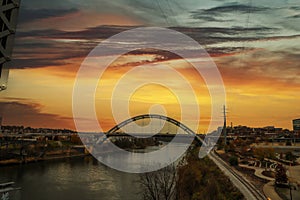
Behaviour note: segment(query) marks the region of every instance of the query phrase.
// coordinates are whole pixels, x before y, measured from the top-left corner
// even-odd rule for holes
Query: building
[[[300,131],[300,118],[298,119],[294,119],[293,122],[293,130],[296,131]]]

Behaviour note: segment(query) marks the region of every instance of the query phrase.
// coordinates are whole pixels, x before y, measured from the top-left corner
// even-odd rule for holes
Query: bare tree
[[[176,167],[174,164],[154,172],[145,173],[141,175],[140,180],[143,190],[143,196],[144,200],[175,200],[176,198],[176,188],[177,176]]]

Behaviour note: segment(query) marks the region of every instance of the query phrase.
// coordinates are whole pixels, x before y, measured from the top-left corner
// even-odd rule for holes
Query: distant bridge
[[[153,137],[158,138],[172,138],[176,136],[182,138],[187,137],[194,136],[196,141],[201,143],[202,145],[203,141],[193,130],[192,130],[188,127],[182,123],[172,118],[165,116],[157,114],[142,114],[144,115],[139,115],[128,119],[120,123],[109,130],[106,134],[107,137],[122,137],[131,136],[129,137],[136,136],[140,136],[142,137],[148,134],[143,133],[129,135],[125,133],[122,133],[118,132],[121,128],[129,124],[134,123],[139,120],[150,119],[158,119],[160,120],[169,122],[179,128],[183,130],[186,134],[182,134],[162,133],[158,133],[154,135],[153,136]]]
[[[146,119],[159,119],[165,121],[167,121],[175,125],[183,130],[187,133],[192,135],[196,135],[197,134],[185,125],[178,121],[172,118],[166,116],[155,114],[143,114],[145,115],[141,115],[133,117],[124,121],[110,129],[107,133],[107,134],[111,134],[116,132],[126,125],[139,120]]]

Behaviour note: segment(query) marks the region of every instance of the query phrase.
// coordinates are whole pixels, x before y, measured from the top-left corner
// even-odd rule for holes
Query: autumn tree
[[[277,185],[280,184],[284,184],[288,182],[288,178],[286,174],[286,170],[284,166],[280,164],[276,167],[275,182]]]
[[[261,161],[262,161],[266,158],[274,159],[275,157],[275,152],[273,148],[255,148],[254,151],[254,155]]]
[[[238,158],[236,156],[232,156],[229,158],[229,162],[231,166],[238,166]]]
[[[240,191],[232,185],[229,178],[225,176],[219,168],[215,165],[213,161],[206,157],[202,159],[199,159],[198,154],[199,149],[191,149],[188,151],[184,165],[179,166],[178,170],[177,193],[177,200],[209,200],[213,199],[218,200],[240,200],[244,198]]]
[[[291,152],[287,152],[285,155],[285,159],[290,161],[295,162],[297,160],[297,156],[296,156]]]

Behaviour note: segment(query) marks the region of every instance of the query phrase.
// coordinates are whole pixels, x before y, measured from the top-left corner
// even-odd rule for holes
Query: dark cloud
[[[269,10],[269,8],[265,7],[258,7],[247,5],[239,4],[235,4],[237,5],[228,5],[220,6],[208,9],[202,9],[203,12],[206,12],[210,14],[218,14],[216,15],[223,13],[227,13],[238,12],[242,13],[255,12],[259,12]]]
[[[30,30],[26,31],[18,30],[16,33],[16,40],[20,39],[23,38],[21,39],[28,37],[45,37],[53,35],[57,35],[65,33],[65,31],[63,31],[52,29],[45,29],[43,30]],[[16,42],[18,42],[17,40]]]
[[[74,8],[68,9],[36,9],[22,8],[21,10],[20,8],[19,20],[18,22],[22,24],[23,23],[25,23],[37,20],[49,18],[54,17],[58,17],[73,13],[77,12],[78,10]]]
[[[296,14],[298,15],[293,15],[286,18],[289,18],[296,19],[300,18],[300,14]]]
[[[208,44],[222,42],[230,40],[233,41],[237,41],[248,40],[257,39],[261,33],[263,33],[265,37],[275,29],[266,27],[254,27],[250,28],[238,27],[227,28],[215,27],[211,27],[191,28],[184,27],[180,28],[175,28],[175,30],[177,30],[188,35],[194,39],[198,41],[204,42],[204,44]],[[255,37],[241,37],[245,35],[255,35]]]
[[[296,10],[296,11],[300,10],[300,6],[292,6],[288,8],[292,9],[290,10]]]
[[[231,82],[233,84],[250,84],[252,83],[259,84],[260,82],[267,85],[268,84],[281,88],[293,86],[294,87],[300,87],[299,73],[300,63],[300,59],[298,53],[293,53],[289,50],[285,51],[272,51],[264,49],[256,50],[255,51],[233,56],[229,56],[216,61],[217,65],[221,71],[223,76],[227,82]]]
[[[26,101],[17,101],[15,98],[15,101],[7,102],[0,102],[0,112],[3,118],[3,124],[10,125],[22,125],[36,127],[45,127],[66,128],[73,128],[73,124],[72,119],[53,114],[50,114],[41,112],[41,105],[34,103],[26,103]]]
[[[12,69],[16,69],[33,68],[39,68],[49,66],[61,66],[65,63],[58,61],[57,62],[57,58],[55,59],[21,59],[15,58],[17,59],[13,59],[12,64]]]
[[[96,27],[90,28],[84,30],[78,31],[71,31],[49,30],[36,30],[25,32],[20,32],[17,34],[17,38],[32,37],[37,37],[51,39],[82,39],[94,41],[93,40],[105,39],[121,32],[135,28],[137,28],[133,26],[100,26]],[[246,33],[250,33],[259,35],[261,32],[265,35],[272,32],[277,29],[273,28],[266,27],[260,26],[262,27],[251,27],[247,28],[241,27],[233,27],[229,28],[217,27],[202,27],[198,28],[192,27],[171,27],[171,29],[181,32],[190,36],[194,39],[201,38],[201,37],[206,39],[210,37],[216,39],[212,36],[221,34],[228,35],[236,36],[238,35],[242,35]]]
[[[143,55],[147,54],[152,55],[157,55],[157,56],[154,60],[148,61],[150,60],[146,60],[134,63],[126,63],[126,65],[135,66],[148,63],[166,61],[166,60],[183,59],[183,58],[171,52],[154,49],[141,49],[143,50],[138,50],[127,53],[126,55]],[[240,53],[240,52],[253,50],[253,48],[237,47],[217,47],[213,48],[206,48],[206,50],[210,55],[210,56],[214,57],[231,54]],[[196,50],[194,55],[192,51],[189,57],[199,57],[198,50],[197,52]]]
[[[237,14],[256,13],[266,11],[270,9],[266,7],[258,7],[249,5],[237,4],[226,4],[224,5],[215,7],[207,9],[200,9],[191,12],[191,17],[194,19],[199,19],[207,21],[211,21],[220,22],[228,21],[228,19],[223,18],[224,14],[232,14],[236,15]]]
[[[244,51],[248,51],[253,50],[253,48],[237,47],[220,47],[216,48],[208,48],[206,49],[209,54],[214,57],[215,56],[221,56],[225,54],[225,55],[237,53],[240,53]]]
[[[25,38],[19,37],[16,39],[16,43],[14,49],[12,64],[12,68],[36,68],[50,66],[59,66],[68,64],[68,59],[85,57],[98,43],[86,41],[68,42],[61,42],[45,38],[38,37],[33,39],[32,38],[26,39],[27,35]]]
[[[71,39],[84,39],[88,40],[105,39],[121,32],[135,28],[134,26],[107,26],[103,25],[105,26],[100,26],[94,27],[79,31],[67,32],[68,31],[62,32],[57,32],[53,31],[52,34],[48,34],[48,37],[45,32],[40,32],[40,34],[45,34],[43,35],[49,38]]]
[[[100,26],[78,31],[43,30],[33,30],[25,32],[18,32],[16,39],[14,53],[13,68],[26,68],[52,66],[60,66],[66,64],[70,58],[84,58],[93,48],[97,46],[100,41],[123,31],[135,28],[131,26]],[[221,28],[203,27],[199,28],[179,27],[174,27],[173,29],[189,36],[200,43],[202,46],[227,42],[242,42],[264,40],[272,40],[293,37],[293,36],[268,37],[268,33],[273,33],[274,29],[266,27],[261,27],[245,28],[241,27],[225,28]],[[206,50],[212,55],[218,55],[237,52],[243,48],[244,50],[248,47],[238,47],[234,48],[230,47],[224,47],[220,48],[210,48]],[[165,57],[173,58],[174,57],[169,55]]]
[[[26,8],[31,8],[33,7],[37,9],[51,9],[58,8],[62,9],[78,7],[78,6],[74,0],[37,0],[25,0],[21,2],[21,9]]]

